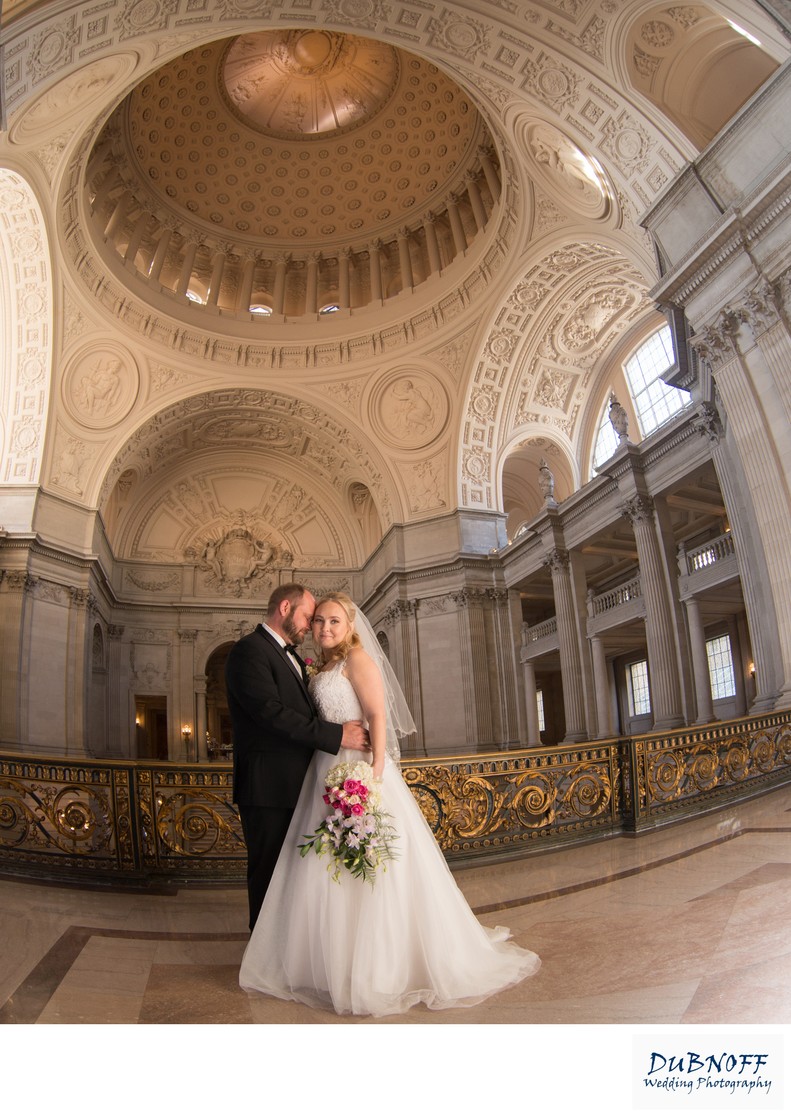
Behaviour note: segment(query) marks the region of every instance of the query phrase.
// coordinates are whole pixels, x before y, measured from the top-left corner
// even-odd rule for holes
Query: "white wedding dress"
[[[397,765],[387,756],[382,785],[382,809],[390,814],[396,831],[396,857],[378,868],[373,884],[351,876],[344,868],[337,883],[327,868],[335,862],[310,850],[303,859],[297,846],[318,827],[328,810],[322,800],[325,772],[340,761],[359,762],[365,754],[342,749],[337,757],[316,751],[305,780],[286,840],[241,965],[240,987],[344,1014],[383,1016],[403,1013],[421,1001],[433,1010],[473,1005],[535,973],[541,964],[537,955],[508,941],[507,928],[485,929],[479,924],[454,880],[441,851]],[[311,680],[312,693],[323,718],[337,723],[362,718],[359,702],[341,663]]]

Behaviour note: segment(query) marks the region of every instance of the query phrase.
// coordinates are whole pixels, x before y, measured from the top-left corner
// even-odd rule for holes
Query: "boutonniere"
[[[320,667],[316,660],[309,657],[307,657],[303,660],[308,678],[312,678],[320,669]]]

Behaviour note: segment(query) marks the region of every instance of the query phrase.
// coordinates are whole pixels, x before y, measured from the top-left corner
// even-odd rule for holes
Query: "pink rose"
[[[351,806],[351,812],[355,815],[360,815],[364,814],[364,808],[362,804],[358,803]]]

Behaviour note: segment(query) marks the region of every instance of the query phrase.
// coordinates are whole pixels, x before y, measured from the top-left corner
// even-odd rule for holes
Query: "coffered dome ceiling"
[[[236,313],[315,314],[327,301],[357,308],[412,288],[450,263],[485,226],[498,201],[497,155],[484,121],[467,94],[433,64],[384,43],[328,30],[260,31],[198,47],[165,65],[140,83],[115,111],[95,144],[88,175],[94,239],[115,249],[116,259],[167,294]]]
[[[159,70],[134,91],[119,111],[129,135],[125,170],[158,207],[192,223],[204,235],[219,234],[227,238],[326,247],[327,240],[363,239],[383,234],[430,206],[459,179],[474,158],[476,141],[483,138],[480,116],[461,89],[429,63],[372,40],[329,32],[292,30],[254,33],[194,50]]]

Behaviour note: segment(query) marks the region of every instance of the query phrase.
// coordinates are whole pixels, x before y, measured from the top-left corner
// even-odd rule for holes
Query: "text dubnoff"
[[[782,1054],[779,1061],[776,1041],[762,1042],[761,1037],[744,1037],[748,1042],[737,1047],[692,1045],[688,1043],[683,1047],[660,1041],[654,1035],[654,1042],[635,1048],[635,1087],[644,1105],[649,1108],[668,1107],[686,1101],[691,1108],[716,1108],[718,1104],[724,1108],[775,1108],[782,1105],[782,1070]]]

